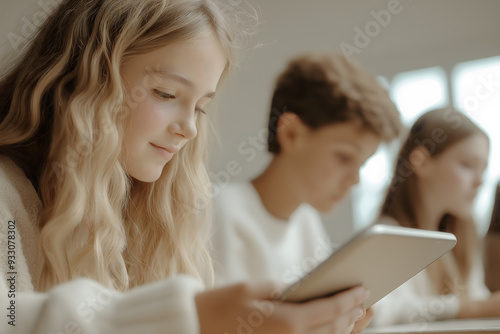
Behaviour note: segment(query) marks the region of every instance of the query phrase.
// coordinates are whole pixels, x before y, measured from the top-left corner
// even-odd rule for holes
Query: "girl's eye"
[[[349,155],[341,153],[337,153],[336,156],[339,160],[340,161],[343,163],[347,163],[351,162],[352,159],[351,158]]]
[[[462,166],[468,169],[470,169],[474,168],[473,164],[472,164],[468,162],[462,162]]]
[[[159,91],[161,90],[154,89],[154,94],[158,96],[160,99],[165,100],[169,100],[174,99],[177,97],[173,95],[165,92]],[[195,109],[196,111],[201,113],[206,114],[206,112],[202,107],[198,107],[198,105]]]
[[[206,114],[206,112],[203,108],[199,107],[196,107],[195,109],[196,111],[201,113]]]
[[[171,94],[160,91],[155,89],[154,91],[155,95],[156,95],[162,99],[165,100],[175,99],[175,96]]]

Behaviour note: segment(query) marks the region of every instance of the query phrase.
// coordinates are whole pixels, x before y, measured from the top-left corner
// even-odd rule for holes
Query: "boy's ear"
[[[425,177],[430,171],[430,164],[431,156],[429,152],[425,147],[421,146],[417,146],[409,155],[409,161],[412,167],[415,174],[419,177]]]
[[[278,125],[277,134],[281,150],[284,153],[294,149],[299,145],[305,133],[306,127],[300,118],[295,114],[291,112],[286,112],[281,115],[278,121]]]

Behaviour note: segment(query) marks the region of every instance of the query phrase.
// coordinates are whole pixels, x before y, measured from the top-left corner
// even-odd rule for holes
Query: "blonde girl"
[[[233,333],[251,330],[256,333],[347,333],[354,329],[354,322],[363,317],[362,302],[369,294],[362,288],[302,305],[271,303],[273,284],[240,284],[215,290],[203,291],[203,282],[209,285],[212,272],[206,237],[210,192],[205,160],[209,107],[220,83],[234,64],[239,33],[229,15],[223,13],[211,0],[64,0],[45,22],[26,50],[0,78],[0,257],[1,333]]]

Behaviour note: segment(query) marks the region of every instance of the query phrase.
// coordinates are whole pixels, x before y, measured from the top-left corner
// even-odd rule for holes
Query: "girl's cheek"
[[[462,169],[458,172],[456,177],[456,181],[462,185],[467,187],[471,187],[473,185],[474,179],[474,174],[472,171],[465,168],[460,168]]]
[[[330,180],[340,173],[342,172],[339,167],[339,165],[337,161],[330,159],[331,160],[326,160],[322,161],[322,165],[323,167],[318,175],[321,179]]]
[[[158,125],[162,124],[166,120],[168,119],[169,115],[166,104],[164,103],[153,101],[149,101],[146,103],[144,103],[143,114],[142,116],[152,123],[156,123]]]

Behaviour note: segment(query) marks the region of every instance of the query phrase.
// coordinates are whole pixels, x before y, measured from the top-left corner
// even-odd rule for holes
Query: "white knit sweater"
[[[38,224],[41,202],[30,182],[25,176],[22,170],[7,158],[0,156],[0,334],[20,334],[101,333],[110,334],[199,333],[198,316],[193,296],[204,288],[202,284],[193,278],[180,275],[170,279],[142,286],[123,293],[111,290],[94,281],[87,279],[78,279],[55,287],[47,293],[33,293],[36,278],[42,267],[42,259],[40,253]]]

